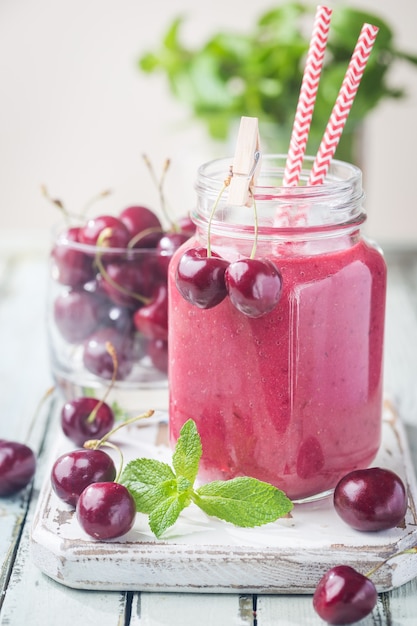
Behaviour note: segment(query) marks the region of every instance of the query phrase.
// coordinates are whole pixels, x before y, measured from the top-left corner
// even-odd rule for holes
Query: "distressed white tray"
[[[406,483],[409,495],[409,506],[403,526],[377,533],[362,533],[351,529],[335,514],[330,497],[310,504],[296,505],[290,517],[256,529],[242,529],[207,516],[194,505],[183,511],[177,523],[158,541],[149,530],[146,516],[139,513],[134,527],[121,541],[97,542],[88,537],[80,528],[71,509],[59,500],[51,490],[48,476],[41,491],[32,529],[31,550],[33,561],[49,577],[69,587],[102,590],[138,590],[174,592],[243,593],[313,593],[318,580],[327,569],[337,564],[348,564],[364,573],[391,554],[417,544],[416,483],[404,429],[391,404],[385,403],[383,419],[383,439],[380,451],[373,465],[389,468],[398,473]],[[131,427],[119,431],[116,441],[123,446],[125,460],[140,456],[151,456],[171,463],[171,452],[166,445],[166,415],[159,413],[151,424]],[[385,591],[404,584],[417,575],[417,555],[405,555],[394,559],[376,572],[373,579],[379,591]],[[51,461],[51,466],[56,457],[72,447],[62,438]]]

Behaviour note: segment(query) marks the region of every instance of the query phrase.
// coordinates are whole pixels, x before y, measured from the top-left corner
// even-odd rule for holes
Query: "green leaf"
[[[158,507],[154,508],[149,515],[149,525],[152,531],[158,539],[163,534],[166,529],[173,525],[177,520],[181,512],[191,502],[186,496],[180,497],[176,494],[162,500]]]
[[[193,116],[203,122],[212,138],[223,139],[229,137],[241,115],[257,116],[260,122],[273,123],[284,136],[289,136],[298,98],[310,35],[309,24],[313,24],[314,7],[303,2],[287,1],[261,15],[246,32],[227,31],[223,28],[193,48],[188,46],[183,35],[182,27],[187,15],[175,18],[153,50],[143,53],[138,68],[147,73],[158,72],[165,77],[172,95],[186,106]],[[384,100],[403,97],[407,94],[406,86],[392,84],[397,76],[395,70],[398,63],[407,63],[416,68],[417,58],[415,51],[398,50],[390,23],[377,15],[347,6],[334,6],[325,61],[312,123],[311,134],[321,138],[341,83],[340,70],[345,71],[363,23],[367,22],[379,26],[379,33],[343,135],[356,127]],[[284,149],[289,144],[286,140],[278,149]]]
[[[202,453],[202,447],[201,440],[194,421],[190,419],[182,426],[179,437],[177,441],[173,457],[173,464],[177,477],[184,477],[193,485],[198,472],[199,463]]]
[[[126,465],[119,480],[131,493],[135,501],[137,511],[148,514],[174,493],[177,493],[177,483],[175,475],[173,471],[169,465],[158,460],[145,458],[140,458],[132,461]]]
[[[266,524],[287,514],[292,508],[292,503],[283,492],[271,485],[249,477],[241,477],[226,481],[216,481],[202,486],[194,492],[193,485],[197,475],[202,451],[201,439],[194,421],[190,418],[181,429],[172,459],[175,473],[169,465],[155,459],[143,458],[136,459],[127,464],[119,480],[131,493],[135,501],[137,511],[149,515],[149,524],[153,533],[159,538],[165,530],[174,524],[183,509],[193,502],[209,515],[214,516],[242,527],[252,527]]]
[[[215,481],[202,486],[194,493],[193,500],[200,508],[210,516],[214,516],[242,527],[253,527],[266,524],[286,515],[292,510],[293,504],[284,493],[270,484],[248,477],[239,477],[228,481]]]

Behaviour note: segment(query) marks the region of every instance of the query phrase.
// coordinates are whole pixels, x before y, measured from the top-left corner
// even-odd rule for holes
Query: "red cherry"
[[[181,218],[177,221],[177,225],[180,231],[189,237],[190,237],[195,234],[196,228],[196,226],[191,217],[187,216]]]
[[[230,264],[225,273],[225,281],[228,294],[233,305],[245,315],[253,318],[257,318],[266,314],[273,310],[280,299],[282,287],[282,279],[279,271],[273,262],[267,259],[241,259]]]
[[[59,498],[70,505],[75,507],[80,495],[85,488],[89,485],[96,482],[111,482],[115,479],[116,473],[116,469],[113,461],[110,456],[100,449],[83,449],[71,451],[62,455],[54,462],[51,473],[51,484],[54,491]]]
[[[160,339],[151,339],[148,344],[147,349],[147,353],[151,360],[154,367],[160,371],[164,373],[168,373],[168,342],[164,340]]]
[[[36,458],[34,453],[29,447],[22,443],[0,439],[0,496],[3,497],[13,495],[28,485],[35,473],[36,467]]]
[[[157,247],[159,254],[158,258],[160,267],[163,274],[165,277],[167,275],[169,263],[175,251],[184,243],[189,239],[188,235],[182,232],[174,232],[170,233],[166,233],[159,241]]]
[[[162,275],[159,263],[159,257],[154,250],[148,251],[140,251],[132,252],[132,257],[105,262],[101,268],[102,278],[100,285],[102,290],[106,293],[107,297],[116,304],[125,307],[136,308],[147,299],[151,297],[156,284],[166,279]]]
[[[107,344],[110,343],[114,348],[118,362],[116,377],[117,380],[123,380],[127,378],[133,367],[136,358],[133,338],[130,334],[120,333],[116,327],[103,327],[94,332],[87,340],[84,345],[83,362],[87,370],[96,375],[102,378],[111,379],[114,373],[114,365],[112,356],[108,353]]]
[[[140,269],[135,263],[126,261],[106,263],[105,270],[101,284],[103,290],[111,301],[118,305],[126,307],[135,308],[138,306],[148,290],[148,286],[145,282],[144,277]]]
[[[99,299],[85,291],[67,290],[58,295],[54,302],[54,321],[59,331],[66,341],[70,343],[77,343],[86,339],[97,327],[101,318],[101,304]]]
[[[129,206],[120,213],[119,218],[124,224],[129,231],[130,239],[138,238],[136,243],[134,247],[147,248],[151,248],[155,247],[162,235],[162,226],[160,221],[156,214],[145,206]],[[156,231],[145,234],[149,229]],[[137,237],[144,233],[144,237]]]
[[[130,238],[128,229],[123,222],[114,216],[108,215],[103,215],[91,219],[79,230],[79,242],[92,246],[96,245],[101,234],[106,230],[105,243],[106,247],[122,249],[127,247]]]
[[[358,572],[350,566],[341,565],[332,568],[322,577],[318,584],[313,597],[313,607],[320,617],[328,623],[334,625],[351,624],[361,619],[371,613],[377,602],[377,592],[375,586],[371,580]]]
[[[178,290],[185,299],[192,304],[202,309],[208,309],[213,307],[220,303],[225,297],[227,293],[225,282],[225,273],[229,263],[224,259],[215,255],[207,257],[207,249],[203,248],[193,248],[186,251],[181,257],[177,266],[175,279]]]
[[[55,280],[64,285],[72,287],[79,287],[93,278],[94,272],[92,258],[84,251],[76,246],[79,241],[80,228],[73,227],[60,234],[51,252],[52,268],[52,273]]]
[[[157,286],[155,294],[151,302],[137,310],[133,315],[133,319],[136,329],[146,337],[152,339],[158,339],[167,340],[168,336],[168,292],[166,284],[161,284]]]
[[[61,411],[61,423],[62,429],[66,436],[81,447],[88,439],[100,439],[111,430],[114,424],[114,415],[112,410],[109,405],[95,398],[89,397],[80,397],[65,403]]]
[[[402,481],[398,475],[387,469],[375,467],[366,469],[352,471],[341,479],[334,490],[334,507],[339,516],[354,529],[362,531],[378,531],[393,528],[402,522],[406,514],[408,501],[406,489]]]
[[[134,500],[131,494],[123,485],[112,482],[91,483],[81,494],[76,505],[76,513],[78,521],[85,532],[94,538],[100,540],[114,539],[125,534],[133,527],[136,515],[136,508]]]

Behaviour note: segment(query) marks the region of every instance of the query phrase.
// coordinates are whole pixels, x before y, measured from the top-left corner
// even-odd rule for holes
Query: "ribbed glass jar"
[[[361,228],[366,216],[363,207],[362,177],[359,168],[334,160],[323,186],[307,185],[312,159],[305,159],[299,186],[291,188],[282,188],[285,156],[264,154],[252,193],[255,201],[239,207],[227,205],[228,189],[222,193],[211,221],[210,214],[229,173],[230,159],[221,159],[205,164],[199,169],[196,185],[198,201],[193,217],[197,227],[196,235],[174,254],[169,271],[169,405],[170,439],[174,443],[184,422],[190,418],[195,420],[202,440],[203,452],[200,475],[202,481],[248,475],[274,484],[295,500],[317,497],[331,490],[342,476],[352,470],[369,466],[380,446],[383,381],[383,348],[386,282],[386,267],[381,251],[362,237]],[[250,317],[237,310],[227,295],[220,304],[209,309],[200,309],[183,298],[175,284],[178,261],[187,249],[207,246],[208,230],[212,252],[231,262],[252,256],[255,233],[255,208],[258,228],[255,258],[267,258],[275,264],[283,278],[280,301],[271,312],[256,318]]]

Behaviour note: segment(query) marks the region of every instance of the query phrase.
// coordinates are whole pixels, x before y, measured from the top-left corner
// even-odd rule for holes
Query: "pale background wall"
[[[264,10],[275,5],[273,0],[246,2],[235,0],[79,0],[0,0],[0,229],[2,245],[14,238],[42,242],[57,217],[56,211],[41,197],[40,184],[45,183],[52,194],[63,199],[70,209],[75,210],[102,189],[112,188],[118,192],[102,205],[120,208],[131,202],[157,205],[157,195],[140,155],[146,151],[158,170],[167,156],[174,162],[166,183],[166,193],[176,213],[185,213],[194,201],[193,183],[196,166],[216,155],[198,123],[190,124],[182,107],[170,97],[162,77],[146,77],[135,68],[140,53],[154,47],[174,15],[185,13],[189,15],[185,31],[191,42],[203,39],[221,26],[244,28]],[[366,130],[366,174],[368,233],[382,243],[417,244],[417,207],[415,185],[415,147],[417,143],[417,72],[404,67],[399,69],[396,82],[409,84],[409,99],[400,103],[382,105],[370,120]],[[349,3],[375,12],[392,22],[400,47],[417,52],[417,3],[406,0],[366,0]]]

